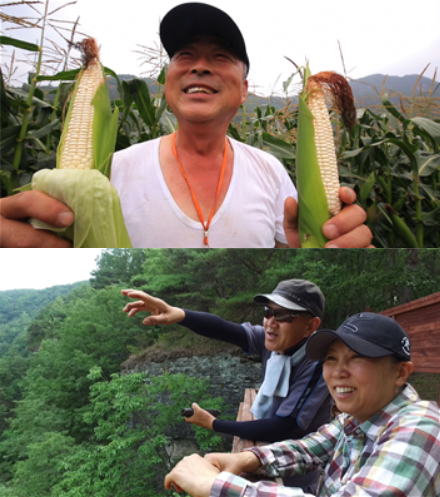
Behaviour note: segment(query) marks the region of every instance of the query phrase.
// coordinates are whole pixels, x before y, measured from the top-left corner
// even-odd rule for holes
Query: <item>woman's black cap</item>
[[[306,354],[312,360],[324,360],[329,346],[336,340],[340,340],[348,347],[355,352],[362,356],[375,358],[393,355],[404,361],[410,361],[410,344],[409,337],[401,326],[392,318],[379,314],[365,312],[349,317],[336,331],[327,329],[319,330],[312,334],[308,340],[306,346]]]

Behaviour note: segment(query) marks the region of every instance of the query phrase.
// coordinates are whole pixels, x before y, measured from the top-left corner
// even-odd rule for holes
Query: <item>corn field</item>
[[[338,115],[334,112],[333,121],[341,183],[354,189],[359,203],[368,213],[367,223],[374,235],[373,244],[381,248],[404,247],[440,247],[440,100],[432,90],[429,95],[415,95],[405,101],[401,95],[401,106],[392,103],[387,93],[381,94],[381,105],[375,108],[363,108],[357,105],[357,123],[350,132],[346,131]],[[1,160],[0,185],[2,197],[12,195],[31,180],[33,173],[41,169],[55,167],[56,155],[67,104],[78,69],[69,70],[66,63],[50,74],[43,67],[44,24],[42,25],[40,46],[4,36],[0,37],[2,46],[14,47],[21,52],[37,54],[29,74],[28,82],[20,87],[13,86],[10,81],[11,68],[2,67],[0,92],[1,108],[1,129],[0,152]],[[145,80],[138,78],[121,81],[113,69],[105,68],[106,75],[116,83],[119,95],[111,104],[120,110],[116,150],[121,150],[135,144],[174,132],[178,123],[167,105],[164,96],[166,69],[165,64],[156,75],[157,93],[152,94]],[[229,128],[229,135],[235,139],[267,151],[283,162],[291,177],[295,182],[295,159],[298,106],[294,101],[288,101],[281,111],[270,104],[257,106],[252,112],[241,109]],[[63,51],[67,62],[70,48]],[[49,82],[56,82],[44,92]]]

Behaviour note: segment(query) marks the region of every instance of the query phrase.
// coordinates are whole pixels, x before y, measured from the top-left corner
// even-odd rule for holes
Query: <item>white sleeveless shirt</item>
[[[234,154],[233,172],[228,191],[222,204],[212,219],[209,230],[209,248],[273,248],[276,240],[282,243],[286,243],[283,226],[284,202],[287,197],[297,198],[297,191],[283,165],[274,157],[266,152],[229,138]],[[112,166],[111,182],[119,193],[123,213],[127,229],[134,248],[207,248],[203,243],[203,229],[201,223],[190,218],[182,212],[174,200],[166,184],[159,162],[159,150],[160,138],[134,145],[114,154]]]

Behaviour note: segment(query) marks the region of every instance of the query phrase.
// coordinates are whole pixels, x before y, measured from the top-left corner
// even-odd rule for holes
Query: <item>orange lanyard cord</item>
[[[178,158],[175,142],[177,132],[173,134],[172,144],[173,152],[179,166],[179,168],[186,182],[189,189],[199,218],[204,230],[204,244],[208,246],[208,232],[211,221],[214,215],[217,202],[221,188],[226,167],[227,157],[227,140],[225,136],[225,148],[223,161],[220,173],[219,180],[215,197],[214,204],[210,213],[206,226],[201,209],[194,192],[191,186],[188,178]]]

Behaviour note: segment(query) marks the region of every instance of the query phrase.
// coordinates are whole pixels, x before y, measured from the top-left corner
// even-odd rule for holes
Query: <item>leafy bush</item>
[[[163,485],[163,477],[176,462],[170,460],[167,450],[173,428],[184,421],[179,412],[193,401],[200,402],[207,407],[218,408],[222,406],[222,399],[210,399],[206,396],[207,382],[187,377],[181,374],[146,378],[145,374],[138,373],[124,376],[113,374],[111,382],[98,382],[93,385],[91,391],[93,410],[85,416],[87,421],[96,426],[94,443],[81,448],[72,456],[59,463],[64,473],[61,481],[53,493],[52,497],[84,497],[92,495],[96,497],[137,497],[141,495],[148,497],[158,497],[164,493],[159,490]],[[211,431],[205,430],[199,448],[212,449],[219,442],[220,438]],[[88,377],[99,380],[100,374],[99,368],[95,368]]]

